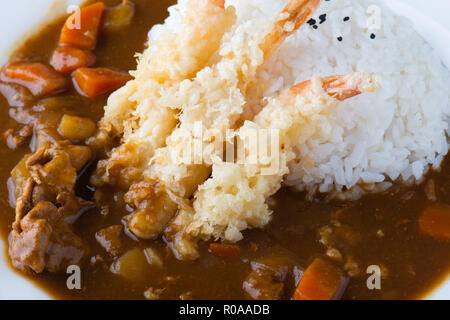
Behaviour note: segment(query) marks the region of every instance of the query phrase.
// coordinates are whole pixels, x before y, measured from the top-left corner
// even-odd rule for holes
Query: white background
[[[18,45],[18,41],[38,30],[37,25],[47,19],[60,13],[68,5],[61,5],[62,0],[59,7],[52,7],[54,0],[17,0],[9,1],[1,0],[0,5],[0,64],[5,62],[11,49]],[[415,27],[421,34],[439,53],[445,64],[450,68],[450,1],[446,0],[385,0],[392,8],[400,14],[408,16],[413,22]],[[36,288],[29,282],[10,270],[5,261],[3,243],[0,243],[0,299],[47,299],[47,295]],[[429,298],[440,299],[450,299],[450,280],[434,293]],[[69,4],[77,4],[81,0],[68,0]],[[49,13],[51,6],[53,10]]]

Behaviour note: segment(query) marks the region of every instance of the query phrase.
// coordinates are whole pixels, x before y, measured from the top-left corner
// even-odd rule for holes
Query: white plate
[[[62,13],[67,7],[63,0],[57,1],[58,5],[54,5],[54,0],[16,0],[12,1],[0,1],[0,30],[2,30],[0,38],[0,64],[4,63],[12,49],[18,45],[17,39],[24,39],[23,35],[29,36],[39,29],[34,26]],[[437,50],[446,66],[450,69],[450,21],[447,16],[450,11],[450,2],[446,0],[385,0],[395,11],[410,18],[418,32]],[[1,254],[0,259],[0,299],[48,299],[49,297],[43,292],[11,270],[5,262],[5,257]],[[426,298],[432,299],[450,299],[450,275],[447,281]],[[69,0],[68,4],[76,4],[82,2],[79,0]],[[0,252],[3,253],[4,244],[0,242]]]

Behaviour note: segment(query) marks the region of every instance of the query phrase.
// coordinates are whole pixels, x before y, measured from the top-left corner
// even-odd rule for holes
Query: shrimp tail
[[[279,48],[286,38],[297,30],[310,19],[321,3],[321,0],[289,0],[288,2],[275,21],[273,30],[265,37],[264,41],[261,45],[261,50],[266,54],[266,59],[273,55],[274,52]]]
[[[366,92],[373,92],[377,90],[381,83],[381,76],[377,74],[371,74],[367,72],[353,72],[345,75],[327,76],[329,77],[320,78],[322,85],[322,89],[330,96],[340,101],[345,100]],[[298,95],[306,95],[313,91],[313,82],[310,80],[297,84],[297,85],[287,90],[281,97],[285,101]]]

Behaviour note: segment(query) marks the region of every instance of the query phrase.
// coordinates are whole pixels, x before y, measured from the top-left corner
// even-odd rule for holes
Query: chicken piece
[[[89,147],[85,146],[72,145],[68,145],[64,147],[65,152],[67,152],[70,158],[71,163],[74,168],[75,168],[77,172],[81,171],[90,161],[93,157],[93,153],[91,149]]]
[[[92,155],[91,149],[84,147],[78,147],[61,143],[51,147],[45,145],[33,154],[25,156],[23,160],[13,169],[12,175],[15,186],[16,206],[16,215],[11,235],[9,252],[15,267],[21,270],[30,270],[36,273],[40,273],[46,270],[50,272],[60,272],[70,265],[80,263],[86,252],[86,249],[82,241],[73,231],[70,226],[87,210],[93,206],[92,202],[86,201],[76,196],[74,192],[74,188],[77,176],[77,168],[82,168]]]
[[[58,210],[60,211],[64,218],[67,223],[72,224],[76,222],[80,216],[90,209],[96,206],[94,204],[92,201],[87,201],[79,197],[72,193],[62,192],[56,196],[56,203],[60,206]]]
[[[72,175],[75,170],[78,173],[91,159],[93,154],[90,148],[85,146],[78,146],[63,144],[53,147],[49,147],[47,143],[35,153],[26,155],[16,166],[11,173],[12,180],[14,183],[15,190],[14,191],[15,199],[11,199],[13,203],[22,194],[27,180],[33,176],[36,182],[41,182],[34,188],[33,197],[33,205],[35,205],[40,201],[47,201],[54,202],[59,191],[69,192],[73,189],[72,185],[76,182],[71,175],[67,185],[61,187],[55,188],[55,181],[51,180],[60,171],[66,170]],[[45,167],[56,152],[56,148],[60,154],[68,153],[62,157],[65,159],[70,158],[70,164],[65,161],[58,161],[59,165],[67,167],[49,166]],[[54,174],[49,176],[51,178],[47,184],[47,175],[51,172],[47,170],[53,170]],[[61,181],[66,181],[65,178]],[[56,161],[51,164],[54,165]]]
[[[29,141],[31,137],[33,134],[34,125],[33,124],[29,124],[24,126],[19,130],[17,134],[13,134],[11,131],[11,133],[7,135],[7,144],[9,148],[14,150],[22,146],[28,141]]]
[[[33,99],[31,92],[26,88],[16,84],[6,83],[0,82],[0,93],[8,102],[9,106],[14,107],[24,107],[30,103]]]
[[[51,188],[56,194],[63,192],[72,192],[77,178],[77,171],[79,171],[89,162],[93,155],[89,147],[72,145],[65,143],[57,143],[49,148],[48,144],[43,146],[27,159],[26,163],[26,167],[35,181],[39,184],[44,184]]]
[[[152,182],[145,181],[138,184],[133,185],[125,196],[124,198],[126,202],[134,206],[137,210],[129,217],[130,219],[128,225],[135,235],[141,238],[148,239],[158,236],[160,231],[164,228],[168,221],[166,219],[166,210],[177,210],[177,203],[173,201],[163,185]]]
[[[42,201],[27,213],[20,219],[14,222],[10,240],[10,250],[9,250],[13,265],[20,270],[31,270],[36,273],[40,273],[46,270],[50,272],[55,272],[64,271],[67,266],[80,263],[86,251],[86,250],[80,238],[74,234],[61,213],[56,206],[49,202]],[[17,216],[21,216],[25,213],[21,210],[29,204],[29,194],[24,194],[24,205],[17,205]]]
[[[165,230],[164,233],[165,238],[169,244],[169,246],[173,253],[175,257],[179,260],[196,260],[199,256],[197,240],[186,232],[186,227],[192,222],[192,218],[194,214],[193,210],[189,208],[182,208],[169,224]]]
[[[289,252],[278,252],[280,253],[270,255],[251,262],[251,271],[245,279],[243,283],[243,288],[247,295],[256,300],[279,300],[284,298],[288,294],[287,289],[295,280],[295,276],[299,269],[296,265],[294,257]]]
[[[97,232],[95,236],[97,241],[106,251],[110,256],[114,258],[120,256],[123,251],[123,244],[121,239],[123,232],[123,226],[119,225],[114,225],[109,227],[102,229]]]
[[[44,146],[29,158],[26,164],[28,170],[35,181],[39,184],[45,184],[48,186],[57,194],[61,192],[72,192],[76,181],[77,175],[76,169],[72,165],[70,157],[68,153],[58,148],[48,148]]]

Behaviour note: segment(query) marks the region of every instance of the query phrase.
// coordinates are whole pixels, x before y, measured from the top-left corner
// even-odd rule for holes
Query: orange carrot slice
[[[209,246],[209,251],[213,254],[220,257],[225,257],[225,258],[238,256],[240,253],[240,247],[236,245],[229,244],[215,243],[211,243]]]
[[[97,43],[100,24],[104,9],[104,5],[101,1],[88,6],[75,13],[68,18],[62,30],[60,40],[60,45],[65,45],[77,47],[84,49],[93,49]]]
[[[78,68],[73,75],[74,86],[78,89],[79,93],[90,98],[92,98],[111,92],[123,86],[127,82],[133,78],[127,73],[106,68]]]
[[[321,258],[316,258],[310,266],[306,270],[299,284],[298,285],[294,294],[294,300],[327,300],[340,299],[347,285],[348,280],[340,269],[333,264]]]
[[[51,68],[41,63],[18,63],[7,67],[2,74],[2,80],[6,82],[17,84],[27,88],[35,96],[42,96],[65,90],[67,88],[68,82],[66,78]]]
[[[66,74],[70,73],[81,67],[90,67],[94,65],[96,60],[95,55],[89,51],[75,48],[71,47],[58,47],[54,52],[51,58],[50,63],[56,71]]]
[[[422,233],[435,238],[443,240],[450,240],[450,206],[445,204],[434,204],[425,208],[422,212],[419,218],[419,227]]]
[[[213,4],[219,7],[224,8],[225,8],[225,0],[211,0]]]

